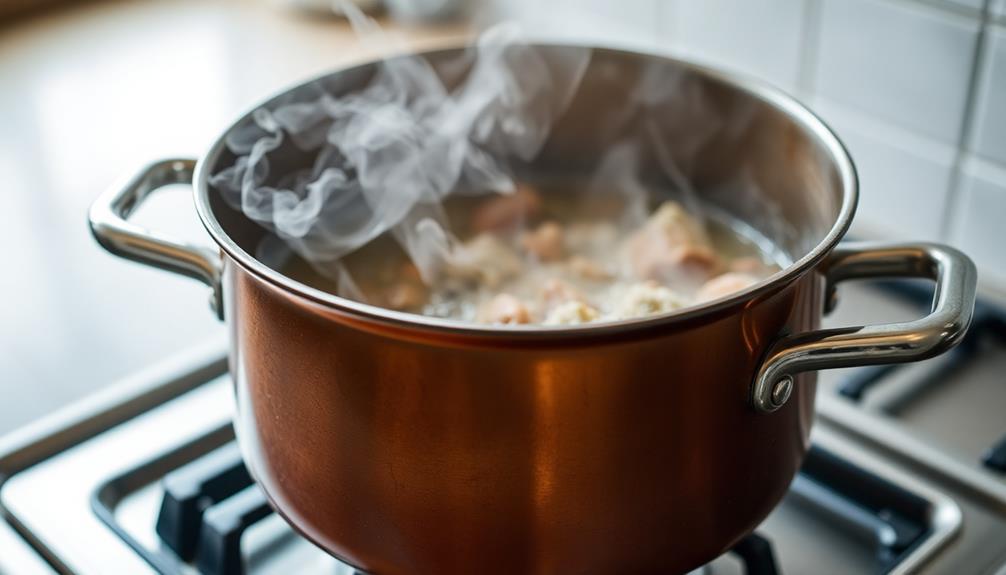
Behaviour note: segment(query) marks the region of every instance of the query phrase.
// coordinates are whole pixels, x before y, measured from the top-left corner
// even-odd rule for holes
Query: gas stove
[[[223,342],[215,342],[145,372],[89,401],[0,440],[0,573],[80,573],[223,574],[320,573],[352,575],[356,572],[299,537],[273,512],[245,468],[231,428],[233,401]],[[792,573],[1006,573],[1006,316],[992,306],[980,305],[969,338],[951,354],[914,365],[854,369],[822,373],[812,450],[786,497],[757,530],[699,572],[712,575]],[[931,294],[911,283],[882,287],[842,286],[842,304],[828,321],[837,325],[906,320],[919,315]]]

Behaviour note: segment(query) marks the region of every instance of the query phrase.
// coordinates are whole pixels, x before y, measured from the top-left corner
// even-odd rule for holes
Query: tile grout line
[[[796,86],[796,90],[800,99],[808,104],[813,94],[813,80],[815,69],[814,65],[817,58],[820,35],[821,5],[821,0],[805,0],[802,27],[800,38],[800,55]]]
[[[992,0],[984,0],[979,22],[979,30],[975,45],[971,71],[968,83],[968,94],[963,115],[949,183],[944,203],[940,225],[939,236],[943,241],[951,241],[951,237],[960,208],[959,204],[963,197],[964,167],[965,160],[968,155],[973,133],[973,125],[979,103],[981,85],[985,75],[984,70],[986,47],[991,17],[991,8]]]

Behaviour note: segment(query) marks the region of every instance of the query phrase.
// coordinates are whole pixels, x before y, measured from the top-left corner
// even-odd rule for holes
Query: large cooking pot
[[[90,224],[99,243],[115,254],[199,279],[212,288],[212,304],[231,331],[231,366],[238,402],[236,429],[247,463],[275,508],[304,536],[351,565],[375,574],[669,573],[686,571],[714,558],[755,527],[782,498],[808,447],[818,369],[920,360],[943,352],[958,342],[970,323],[977,281],[975,267],[960,251],[934,244],[838,244],[853,217],[858,188],[852,161],[835,135],[806,108],[772,88],[674,59],[596,48],[578,94],[530,170],[575,174],[594,166],[614,138],[608,120],[625,112],[631,90],[644,77],[663,79],[690,93],[651,124],[668,133],[671,154],[702,199],[760,229],[792,255],[795,263],[749,289],[700,306],[645,319],[572,327],[474,325],[401,313],[343,299],[295,281],[252,257],[265,231],[228,205],[207,179],[234,161],[221,136],[199,162],[180,158],[156,162],[102,196],[91,209]],[[833,287],[842,280],[882,276],[927,277],[937,284],[932,313],[911,323],[819,330],[821,315],[835,303]],[[218,246],[196,247],[134,225],[127,218],[150,193],[174,182],[193,185],[198,215]],[[268,107],[314,96],[319,86],[335,95],[362,88],[379,64],[368,64],[322,76],[262,104]],[[459,71],[448,65],[462,50],[444,50],[423,54],[445,76]],[[546,58],[570,48],[539,46]],[[246,114],[230,130],[250,122]]]

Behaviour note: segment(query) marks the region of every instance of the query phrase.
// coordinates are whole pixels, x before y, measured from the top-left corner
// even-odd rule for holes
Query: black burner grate
[[[207,455],[169,474],[163,481],[164,495],[156,526],[157,533],[164,543],[186,562],[208,553],[199,553],[200,529],[208,527],[212,531],[220,521],[220,508],[241,490],[250,486],[252,481],[244,465],[237,444],[232,444]],[[208,536],[207,545],[212,544]],[[224,509],[232,509],[233,504]]]
[[[230,443],[174,470],[163,479],[164,494],[156,529],[165,546],[174,552],[179,560],[192,565],[203,575],[242,575],[245,571],[245,552],[242,548],[242,536],[248,528],[273,513],[265,497],[249,476],[235,444]],[[862,536],[875,546],[877,572],[887,572],[928,535],[928,515],[930,508],[926,501],[816,446],[810,450],[803,468],[791,488],[790,495],[849,530]],[[752,533],[730,551],[740,560],[747,575],[773,575],[780,572],[770,540]],[[138,548],[161,573],[175,573],[156,555]]]
[[[245,570],[241,544],[242,536],[247,529],[273,512],[261,490],[251,480],[236,444],[231,444],[206,455],[168,474],[163,481],[164,493],[156,529],[163,542],[183,561],[194,563],[200,573],[206,575],[242,575]],[[772,547],[768,540],[757,534],[750,534],[730,551],[741,560],[747,575],[776,575],[778,571]]]

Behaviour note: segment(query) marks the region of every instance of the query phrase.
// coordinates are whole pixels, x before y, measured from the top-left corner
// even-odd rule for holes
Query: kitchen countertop
[[[361,45],[343,19],[306,17],[262,0],[146,0],[90,3],[0,25],[0,161],[5,207],[0,213],[0,242],[5,254],[0,283],[0,434],[203,340],[226,337],[207,306],[207,289],[197,282],[136,265],[106,254],[92,239],[85,223],[88,206],[105,187],[145,162],[168,156],[198,156],[235,117],[274,91],[329,69],[375,56],[377,47]],[[156,196],[139,216],[142,223],[197,241],[209,241],[198,222],[188,192]],[[429,46],[464,38],[464,26],[393,28],[405,47]]]

